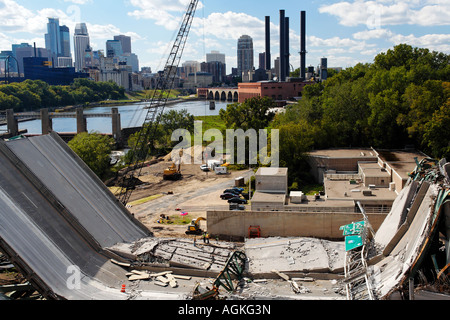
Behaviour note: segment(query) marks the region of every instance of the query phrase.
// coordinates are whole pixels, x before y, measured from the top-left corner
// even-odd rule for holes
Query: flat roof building
[[[246,100],[255,97],[267,97],[271,98],[276,101],[282,101],[291,100],[302,96],[303,88],[309,83],[305,82],[287,82],[265,81],[260,82],[240,83],[238,84],[239,92],[239,103],[243,103]]]

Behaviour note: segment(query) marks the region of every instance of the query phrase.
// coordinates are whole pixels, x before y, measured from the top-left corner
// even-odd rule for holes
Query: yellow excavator
[[[200,217],[195,220],[194,222],[194,219],[188,227],[188,229],[186,232],[187,235],[201,235],[203,232],[200,227],[200,221],[206,221],[206,219],[202,217]]]
[[[164,172],[163,176],[164,180],[172,180],[176,181],[181,179],[182,178],[181,167],[181,161],[180,164],[178,166],[174,163],[172,163],[172,164],[168,169],[164,170]]]

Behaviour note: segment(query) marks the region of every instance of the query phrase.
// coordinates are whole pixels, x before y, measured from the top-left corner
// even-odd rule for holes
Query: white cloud
[[[414,0],[410,1],[404,0],[397,1],[391,0],[375,0],[371,1],[355,0],[352,2],[343,1],[328,5],[324,5],[319,8],[319,13],[327,13],[337,17],[341,25],[350,26],[366,25],[370,29],[380,28],[387,25],[404,25],[437,26],[450,24],[450,1],[440,0]]]
[[[422,36],[418,37],[412,34],[406,36],[404,35],[394,35],[389,39],[395,44],[406,43],[412,46],[427,48],[431,50],[443,52],[450,52],[450,34],[429,34]]]
[[[128,13],[128,15],[137,19],[147,19],[154,20],[156,24],[164,27],[169,30],[176,30],[180,23],[180,19],[173,14],[180,14],[185,12],[191,0],[130,0],[130,4],[138,9]],[[203,5],[200,1],[196,9],[202,9]]]
[[[419,36],[412,34],[407,35],[397,34],[387,29],[375,29],[373,30],[367,30],[359,32],[353,34],[354,39],[363,40],[382,39],[395,45],[402,43],[408,44],[412,46],[427,48],[431,50],[439,51],[444,52],[450,52],[450,34],[430,34]]]
[[[0,30],[10,32],[20,32],[25,31],[27,32],[32,31],[29,24],[29,20],[35,17],[34,13],[12,0],[0,0]]]
[[[371,30],[367,30],[359,32],[353,34],[353,38],[360,40],[378,39],[391,37],[393,34],[390,30],[386,29],[373,29]]]
[[[64,0],[64,2],[70,2],[76,4],[83,5],[87,3],[90,3],[94,0]]]
[[[52,17],[59,18],[61,25],[67,25],[73,34],[76,23],[80,22],[80,8],[76,5],[70,5],[64,10],[49,8],[44,8],[40,10],[34,11],[28,9],[11,0],[0,0],[0,32],[5,32],[9,36],[0,37],[0,43],[3,48],[10,47],[12,43],[20,43],[24,42],[33,43],[40,47],[45,47],[44,35],[47,31],[48,17]],[[134,32],[122,32],[119,28],[112,24],[103,25],[87,23],[90,36],[92,41],[92,45],[98,49],[104,49],[106,39],[112,39],[114,35],[123,34],[131,36],[134,41],[143,39],[140,35]],[[70,2],[80,4],[91,2],[91,0],[65,0],[65,2]],[[23,39],[25,33],[30,34],[30,39]],[[20,34],[21,39],[13,36],[16,34]]]

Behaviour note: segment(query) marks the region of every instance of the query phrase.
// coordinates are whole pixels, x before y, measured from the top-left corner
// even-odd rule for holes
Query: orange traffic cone
[[[126,293],[126,285],[122,285],[121,293]]]

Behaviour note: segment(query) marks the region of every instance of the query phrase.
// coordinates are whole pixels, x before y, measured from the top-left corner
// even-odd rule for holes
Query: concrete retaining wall
[[[352,213],[311,213],[289,212],[225,211],[207,211],[207,230],[211,235],[222,237],[244,238],[248,237],[248,230],[250,226],[261,226],[261,237],[271,237],[275,236],[288,237],[310,237],[336,240],[343,239],[342,231],[339,228],[344,225],[363,220],[362,214]],[[370,214],[369,219],[376,233],[386,216],[386,214]]]

